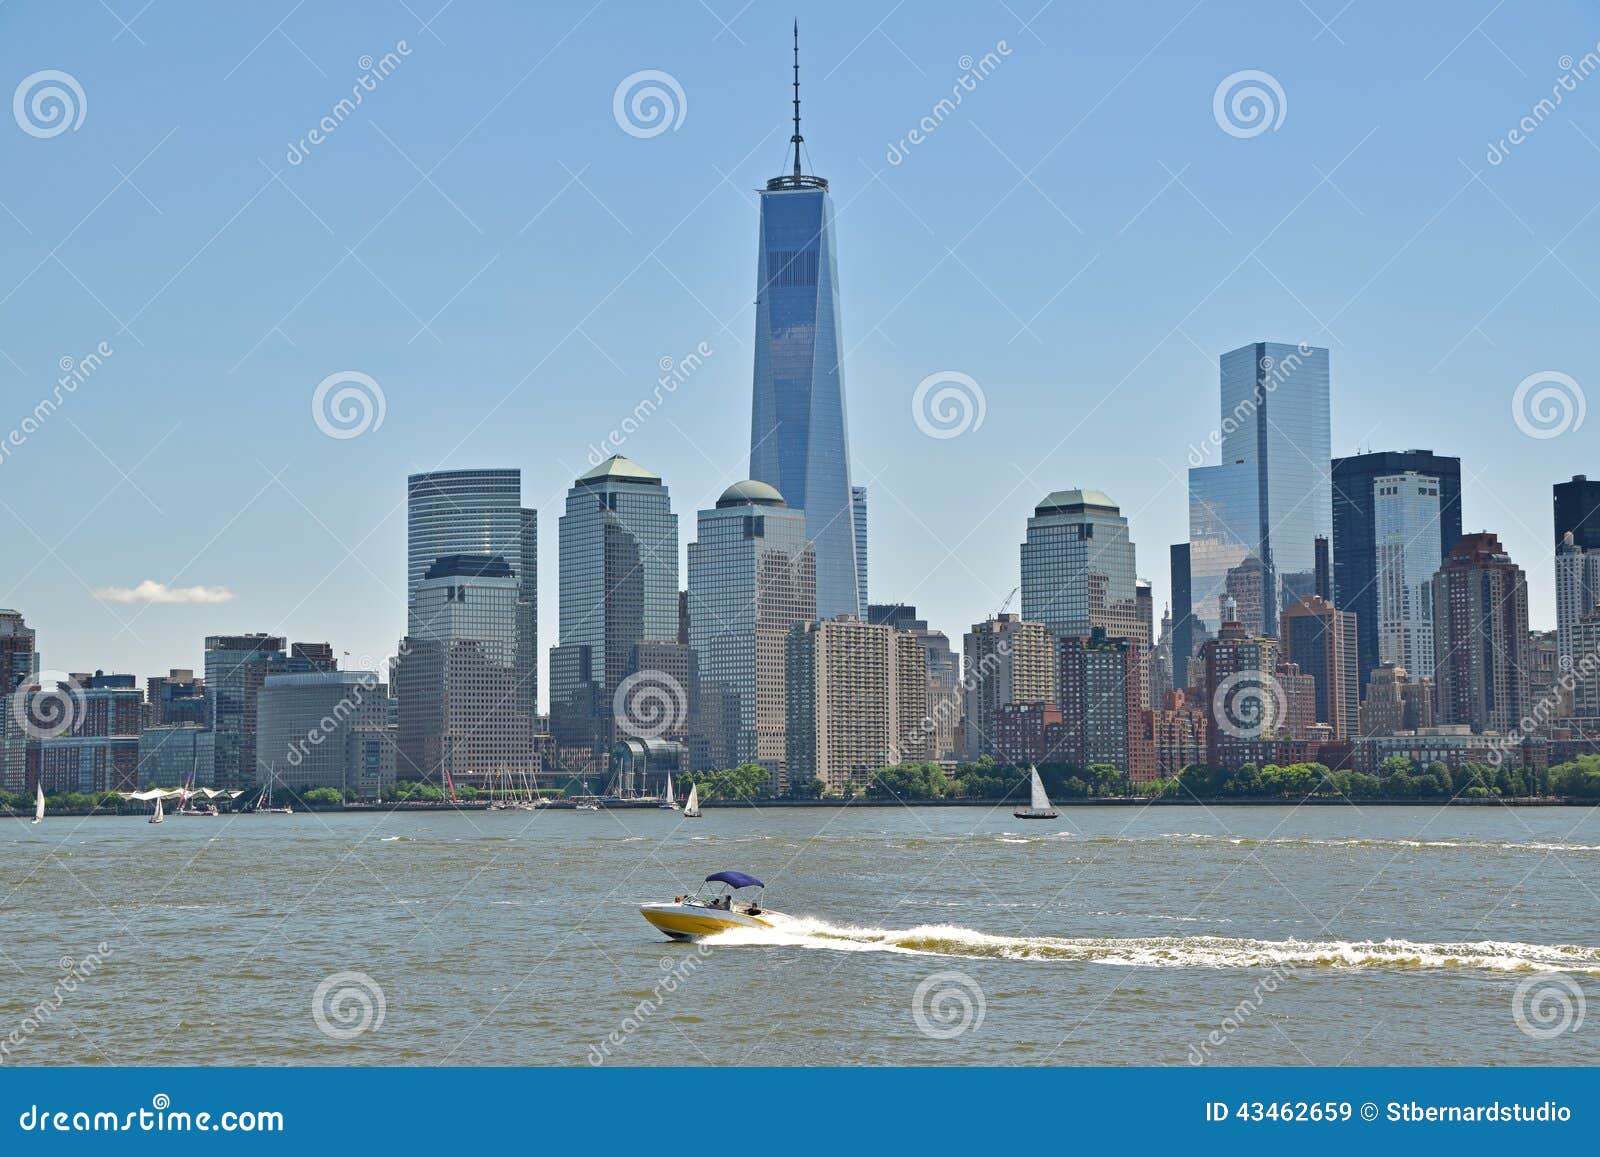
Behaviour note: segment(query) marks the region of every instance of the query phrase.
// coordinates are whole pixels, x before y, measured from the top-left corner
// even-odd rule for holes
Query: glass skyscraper
[[[688,546],[689,640],[696,656],[702,701],[736,704],[736,710],[708,711],[702,720],[704,761],[711,768],[756,761],[780,778],[785,756],[785,643],[792,626],[815,617],[815,553],[806,536],[804,513],[788,508],[779,492],[764,483],[748,480],[727,488],[713,509],[699,511],[696,541]]]
[[[808,533],[816,548],[818,616],[865,613],[861,573],[858,569],[856,516],[850,479],[833,210],[826,179],[802,173],[798,88],[798,53],[796,49],[794,159],[792,173],[769,180],[761,195],[752,407],[750,477],[775,487],[793,508],[804,511]]]
[[[1414,573],[1419,573],[1425,559],[1432,562],[1429,579],[1461,537],[1460,460],[1424,450],[1370,452],[1332,460],[1332,562],[1333,600],[1338,609],[1356,614],[1359,644],[1357,657],[1358,683],[1364,695],[1372,670],[1380,664],[1380,567],[1377,523],[1379,498],[1398,499],[1398,495],[1379,495],[1379,479],[1412,474],[1437,489],[1437,519],[1426,535],[1411,542],[1407,549],[1419,552]],[[1407,664],[1410,678],[1422,677]],[[1419,664],[1425,670],[1432,670],[1431,660]]]
[[[1442,561],[1437,530],[1440,511],[1440,480],[1413,471],[1374,478],[1374,532],[1377,555],[1378,610],[1377,637],[1379,662],[1404,667],[1411,681],[1432,680],[1434,662],[1432,580]]]
[[[1331,451],[1329,362],[1326,348],[1260,341],[1228,352],[1220,358],[1219,464],[1190,470],[1192,601],[1196,617],[1212,628],[1218,623],[1218,598],[1236,597],[1245,629],[1271,635],[1285,604],[1284,590],[1309,591],[1315,569],[1315,539],[1331,533],[1331,487],[1328,467]]]
[[[679,600],[678,528],[662,478],[618,454],[578,478],[568,492],[565,512],[559,520],[559,642],[551,656],[551,722],[560,742],[610,746],[612,701],[619,683],[636,669],[638,644],[648,641],[675,642],[678,636]]]
[[[430,566],[439,558],[457,555],[485,554],[500,556],[511,569],[519,587],[518,679],[526,688],[530,713],[537,710],[537,511],[521,506],[520,469],[490,468],[433,471],[411,475],[408,480],[408,573],[407,598],[410,603]]]
[[[852,486],[852,504],[856,558],[859,611],[857,613],[863,617],[867,616],[868,598],[868,521],[867,490],[862,486]]]
[[[1026,539],[1021,547],[1022,619],[1043,624],[1058,638],[1087,636],[1098,627],[1110,638],[1143,638],[1143,627],[1137,607],[1135,549],[1129,537],[1128,522],[1112,499],[1100,491],[1076,489],[1054,492],[1041,501],[1028,521]]]

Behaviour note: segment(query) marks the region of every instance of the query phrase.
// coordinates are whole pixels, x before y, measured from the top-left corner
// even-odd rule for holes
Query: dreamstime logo
[[[1287,714],[1287,694],[1281,683],[1270,673],[1254,670],[1244,670],[1228,675],[1218,686],[1213,698],[1213,715],[1222,731],[1236,738],[1253,740],[1271,734],[1277,722]]]
[[[613,116],[619,127],[630,136],[642,139],[652,138],[670,130],[676,131],[683,124],[687,111],[687,98],[684,90],[676,78],[664,71],[649,69],[630,74],[619,83],[613,94]]]
[[[17,124],[28,135],[42,139],[52,138],[69,130],[76,131],[84,122],[87,112],[87,98],[82,86],[74,76],[63,71],[51,69],[33,73],[23,79],[16,88],[13,100],[13,113]]]
[[[1533,1039],[1547,1040],[1581,1029],[1585,1017],[1586,1001],[1582,989],[1576,980],[1565,974],[1547,974],[1525,978],[1516,985],[1512,1000],[1513,1020],[1521,1032]]]
[[[682,728],[688,717],[688,696],[682,684],[667,672],[652,669],[639,671],[626,677],[618,686],[613,703],[614,717],[618,727],[624,732],[637,738],[656,739]]]
[[[312,1000],[313,1019],[321,1031],[334,1040],[348,1041],[381,1028],[386,1014],[386,998],[383,988],[373,977],[361,971],[342,971],[328,976],[315,987]]]
[[[976,91],[978,85],[998,68],[1003,58],[1009,57],[1013,51],[1004,39],[997,41],[995,49],[976,59],[970,54],[963,54],[957,61],[960,74],[951,88],[949,97],[941,97],[905,136],[888,146],[886,159],[891,166],[898,166],[908,158],[913,148],[927,140],[962,103],[966,95]]]
[[[1231,136],[1242,139],[1252,138],[1282,125],[1287,114],[1287,97],[1279,81],[1269,73],[1254,69],[1235,72],[1224,78],[1215,89],[1213,100],[1213,114],[1218,126]]]
[[[4,1063],[14,1051],[22,1047],[31,1036],[49,1023],[55,1014],[61,1010],[70,996],[95,973],[112,953],[111,947],[105,942],[101,942],[81,959],[63,955],[58,963],[62,974],[53,985],[50,996],[40,1001],[25,1013],[14,1029],[0,1041],[0,1063]]]
[[[941,371],[924,378],[915,388],[911,401],[912,416],[918,429],[927,436],[942,440],[956,437],[968,431],[981,428],[986,412],[986,396],[980,385],[969,375],[955,371]]]
[[[30,737],[37,740],[56,738],[70,731],[85,710],[85,698],[82,686],[68,673],[59,671],[43,671],[36,676],[25,686],[34,688],[21,690],[13,696],[13,714],[19,726]]]
[[[1514,423],[1525,436],[1541,440],[1553,438],[1581,428],[1586,412],[1586,397],[1580,384],[1568,374],[1552,370],[1534,373],[1522,380],[1515,389],[1511,405]]]
[[[651,396],[641,398],[617,428],[610,430],[600,442],[592,443],[588,449],[588,462],[591,467],[600,465],[607,457],[619,453],[623,445],[632,434],[636,433],[661,405],[704,364],[714,351],[708,342],[701,341],[694,350],[679,359],[664,354],[657,362],[660,375]]]
[[[986,1012],[986,998],[978,981],[965,972],[951,970],[933,973],[923,979],[916,987],[912,1001],[913,1018],[922,1034],[933,1039],[953,1039],[981,1028]]]
[[[317,385],[311,402],[312,415],[319,430],[332,439],[347,440],[380,428],[386,413],[386,397],[379,383],[367,374],[351,370],[331,374]]]

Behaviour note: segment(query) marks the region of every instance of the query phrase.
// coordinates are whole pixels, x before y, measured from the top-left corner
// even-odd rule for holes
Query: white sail
[[[1040,776],[1036,768],[1031,768],[1031,808],[1035,811],[1051,811],[1051,803],[1046,793]]]
[[[670,770],[666,777],[665,802],[671,803],[675,801],[674,789]]]
[[[34,823],[38,823],[44,818],[45,810],[45,796],[42,789],[42,781],[36,783],[36,802]]]
[[[701,813],[700,809],[697,785],[692,785],[684,811],[685,817],[698,817]]]
[[[162,797],[157,796],[155,803],[155,809],[152,817],[149,822],[154,823],[161,823],[164,819],[164,807]]]

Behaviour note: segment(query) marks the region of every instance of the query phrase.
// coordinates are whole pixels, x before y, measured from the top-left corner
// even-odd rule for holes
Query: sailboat
[[[1014,811],[1014,817],[1021,819],[1055,819],[1059,815],[1053,808],[1044,788],[1041,778],[1036,767],[1030,766],[1031,780],[1031,802],[1028,808]]]
[[[700,807],[697,784],[693,784],[683,811],[684,818],[701,818],[702,814]]]
[[[45,796],[42,789],[42,781],[36,783],[36,794],[35,815],[31,823],[36,824],[40,823],[44,817],[45,811]]]
[[[154,811],[148,822],[152,824],[158,824],[164,822],[164,810],[163,799],[159,794],[156,798]]]
[[[663,802],[659,805],[662,810],[678,810],[679,805],[676,800],[670,770],[666,778],[665,792]]]

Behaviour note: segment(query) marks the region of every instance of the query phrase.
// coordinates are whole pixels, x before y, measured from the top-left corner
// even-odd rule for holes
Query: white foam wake
[[[998,936],[948,924],[924,925],[902,930],[833,925],[811,917],[789,917],[770,930],[740,929],[722,933],[705,941],[712,947],[780,946],[843,952],[874,952],[1023,961],[1068,961],[1137,967],[1248,968],[1300,967],[1471,970],[1498,972],[1576,972],[1600,975],[1600,947],[1495,941],[1427,943],[1404,940],[1362,941],[1274,941],[1206,936],[1186,937],[1072,938],[1040,936]]]

